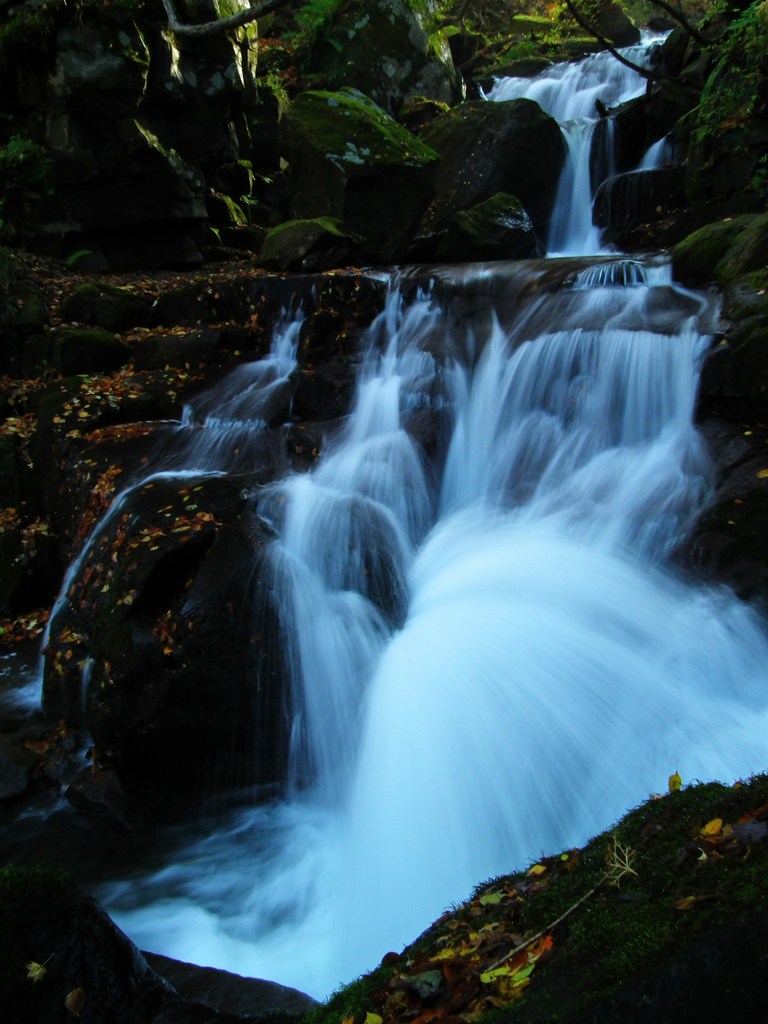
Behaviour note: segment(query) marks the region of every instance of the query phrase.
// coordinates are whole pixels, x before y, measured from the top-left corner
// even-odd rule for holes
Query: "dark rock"
[[[182,962],[157,954],[146,952],[144,957],[151,968],[170,983],[183,998],[219,1011],[259,1019],[275,1014],[302,1016],[318,1004],[313,998],[293,988],[268,981],[240,976],[229,972]]]
[[[676,168],[660,168],[651,170],[634,171],[610,177],[599,187],[593,202],[593,221],[597,226],[607,229],[613,228],[622,229],[674,212],[685,203],[683,170]]]
[[[58,539],[29,525],[26,529],[22,528],[0,531],[0,615],[15,617],[51,604],[58,590],[62,572]]]
[[[51,624],[44,683],[44,705],[53,716],[78,725],[85,705],[86,723],[101,763],[112,767],[131,790],[139,784],[151,794],[179,784],[194,788],[214,783],[275,782],[284,775],[287,744],[286,701],[269,559],[270,532],[250,510],[243,488],[260,482],[256,474],[245,480],[206,477],[156,480],[137,489],[95,536],[61,607]],[[272,455],[264,452],[263,480],[273,476]],[[82,661],[89,658],[87,693],[83,694]],[[253,468],[258,465],[256,450],[249,454]]]
[[[540,257],[544,255],[544,248],[534,231],[532,222],[517,197],[502,193],[498,193],[489,199],[465,211],[460,211],[454,215],[438,248],[437,257],[442,260],[475,261]]]
[[[315,369],[304,369],[296,371],[295,377],[296,383],[293,406],[295,415],[300,419],[310,421],[334,420],[350,412],[356,381],[356,371],[354,365],[342,359],[336,358],[323,363]]]
[[[76,998],[82,1024],[153,1024],[165,1003],[179,1001],[171,987],[154,973],[131,942],[114,925],[96,902],[58,874],[45,869],[6,867],[0,870],[0,958],[3,964],[0,983],[5,1001],[4,1018],[10,1024],[29,1024],[34,1021],[49,1024],[69,1024],[74,1016],[65,1005],[66,998]],[[28,977],[29,964],[38,964],[43,970],[37,983]],[[80,990],[82,997],[69,997]]]
[[[674,247],[672,254],[673,269],[676,279],[687,285],[695,286],[718,280],[717,267],[732,245],[736,243],[753,219],[749,214],[736,217],[727,217],[720,221],[709,224],[695,231]]]
[[[126,345],[115,337],[112,332],[96,328],[64,328],[53,332],[50,337],[50,363],[63,375],[106,373],[119,369],[127,363],[130,357],[130,351]]]
[[[147,296],[141,295],[128,289],[101,283],[86,282],[80,285],[62,301],[59,312],[61,320],[101,327],[108,331],[121,332],[131,327],[142,326],[147,323],[153,300]]]
[[[268,231],[264,240],[261,253],[261,263],[268,269],[287,270],[325,269],[320,265],[325,254],[329,267],[345,262],[350,247],[346,241],[350,236],[340,221],[330,216],[306,220],[290,220]],[[316,264],[308,268],[308,262],[313,259]]]
[[[496,103],[480,102],[465,103],[434,120],[422,133],[422,139],[441,156],[435,179],[436,196],[419,225],[418,237],[427,237],[442,233],[455,213],[476,206],[500,192],[516,195],[532,220],[537,233],[544,233],[565,157],[565,145],[558,124],[533,101],[522,99]]]
[[[294,101],[281,122],[281,145],[283,154],[292,166],[292,217],[299,220],[334,218],[342,222],[346,233],[360,239],[358,248],[367,257],[391,262],[404,252],[414,226],[423,213],[432,195],[430,176],[438,155],[358,91],[345,89],[337,93],[305,92]],[[275,241],[268,236],[265,249]]]
[[[10,761],[4,754],[0,753],[0,801],[12,799],[22,795],[28,787],[31,776],[30,767]]]
[[[141,811],[134,801],[128,796],[121,782],[113,772],[94,769],[85,769],[79,775],[65,790],[65,797],[74,806],[96,820],[102,827],[122,835],[130,835],[140,832],[146,828],[147,823]]]
[[[408,99],[419,96],[450,103],[459,98],[458,78],[453,67],[450,50],[441,33],[425,31],[418,8],[400,0],[370,0],[363,9],[355,0],[344,0],[333,13],[316,40],[309,60],[308,71],[322,87],[334,90],[352,83],[381,107],[394,115]]]

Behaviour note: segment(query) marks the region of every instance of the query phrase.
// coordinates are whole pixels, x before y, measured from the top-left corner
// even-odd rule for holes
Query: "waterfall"
[[[598,52],[580,61],[552,65],[533,78],[503,78],[496,81],[487,98],[492,101],[526,98],[534,100],[561,124],[567,146],[566,162],[561,177],[547,241],[548,252],[555,254],[593,254],[600,251],[600,232],[592,223],[591,204],[598,187],[614,170],[612,159],[613,125],[608,118],[605,127],[609,142],[603,141],[604,152],[595,160],[594,141],[601,135],[595,130],[600,123],[601,112],[642,94],[645,87],[645,80],[634,71],[619,62],[608,52]],[[646,33],[642,43],[619,51],[629,60],[641,67],[646,63],[650,49],[664,37]]]
[[[583,842],[651,793],[665,790],[668,775],[729,781],[765,769],[768,759],[768,635],[758,614],[724,590],[702,588],[680,579],[669,560],[700,512],[714,482],[710,458],[694,424],[698,374],[716,322],[716,300],[675,286],[665,260],[607,256],[392,274],[386,304],[362,338],[354,406],[342,424],[329,424],[313,469],[254,488],[251,511],[272,527],[269,585],[276,596],[290,683],[289,780],[282,795],[269,803],[218,807],[197,822],[167,830],[148,864],[98,887],[97,896],[139,947],[185,960],[290,984],[321,997],[407,943],[482,880]],[[147,473],[239,472],[255,459],[271,425],[289,423],[300,316],[285,312],[268,358],[239,367],[196,398]],[[592,136],[611,142],[594,117],[597,98],[610,107],[643,86],[607,54],[581,62],[554,67],[535,80],[498,82],[491,99],[530,95],[567,124],[574,157],[565,173],[549,246],[558,251],[594,251],[600,246],[588,215],[596,173]]]
[[[289,983],[320,996],[402,946],[481,879],[522,866],[539,855],[582,842],[679,771],[686,778],[734,778],[764,768],[768,754],[768,692],[764,683],[768,641],[759,617],[726,593],[687,587],[671,573],[666,558],[696,515],[711,484],[711,466],[693,422],[697,375],[715,312],[711,300],[676,287],[664,262],[617,258],[574,270],[552,263],[547,291],[514,286],[515,316],[498,307],[485,328],[462,329],[449,301],[427,287],[407,302],[396,280],[363,345],[355,405],[346,423],[328,442],[315,469],[264,488],[253,506],[276,530],[273,560],[294,687],[291,783],[282,801],[225,815],[204,839],[185,840],[162,870],[100,892],[119,924],[144,948]],[[438,466],[431,468],[410,427],[424,415],[433,424]],[[495,272],[525,282],[536,266],[506,264]],[[442,271],[441,294],[450,294],[450,271]]]

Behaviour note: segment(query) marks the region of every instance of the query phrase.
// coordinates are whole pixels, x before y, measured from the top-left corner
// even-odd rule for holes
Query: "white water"
[[[620,259],[587,268],[558,290],[520,304],[511,331],[494,324],[483,336],[451,338],[452,315],[423,295],[407,305],[393,288],[386,311],[372,327],[353,414],[310,476],[296,476],[262,493],[256,507],[278,530],[274,561],[295,678],[292,783],[284,802],[231,814],[207,839],[184,844],[161,872],[100,892],[119,924],[142,946],[184,959],[281,981],[320,996],[399,949],[481,880],[583,841],[654,791],[664,791],[668,774],[732,781],[768,764],[768,643],[759,618],[726,594],[686,587],[665,569],[666,556],[697,512],[710,481],[710,465],[691,420],[710,311],[704,300],[671,286],[668,268]],[[442,418],[447,435],[442,470],[435,481],[404,427],[415,410]],[[433,355],[435,336],[443,336],[443,355]],[[381,596],[393,591],[403,598],[389,605]]]
[[[597,104],[609,109],[642,94],[647,83],[640,75],[623,65],[607,52],[599,52],[579,61],[553,65],[533,78],[504,78],[498,80],[488,94],[488,99],[494,101],[528,98],[534,100],[560,123],[567,146],[567,159],[562,173],[547,241],[548,252],[558,255],[596,254],[601,251],[599,230],[592,223],[592,201],[599,185],[614,172],[612,156],[612,124],[609,120],[601,126],[608,136],[604,145],[604,153],[597,155],[593,151],[596,127],[601,122]],[[642,67],[648,59],[648,51],[664,37],[647,34],[640,45],[625,48],[620,51],[627,59]]]

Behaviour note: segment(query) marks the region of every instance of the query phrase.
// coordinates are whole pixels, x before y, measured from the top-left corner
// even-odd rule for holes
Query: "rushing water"
[[[704,299],[673,286],[666,266],[618,259],[559,274],[560,287],[497,314],[483,333],[453,337],[450,305],[423,292],[408,303],[394,284],[386,309],[370,330],[353,412],[312,473],[292,477],[259,493],[253,507],[278,531],[273,554],[296,689],[291,788],[282,803],[234,812],[203,840],[183,843],[162,871],[101,892],[117,921],[145,948],[279,980],[321,996],[413,938],[434,918],[483,879],[585,839],[680,771],[684,778],[733,778],[764,768],[768,754],[767,642],[758,617],[726,594],[687,587],[668,572],[665,561],[700,507],[711,481],[709,460],[692,422],[697,376],[713,311]],[[418,415],[431,417],[444,440],[436,474],[405,427]],[[497,274],[537,275],[536,265],[503,266]]]
[[[255,493],[252,509],[275,529],[272,563],[294,691],[290,782],[282,800],[209,818],[207,835],[176,832],[163,865],[102,886],[98,894],[118,922],[145,949],[291,984],[320,997],[405,944],[478,882],[584,840],[653,792],[665,789],[668,774],[729,780],[764,769],[768,761],[768,643],[762,621],[727,593],[688,586],[669,569],[669,555],[688,530],[713,483],[710,462],[693,422],[698,373],[715,313],[709,300],[675,286],[664,262],[619,258],[435,270],[435,287],[393,279],[386,307],[366,334],[353,412],[325,447],[312,473],[293,475]],[[226,471],[284,404],[299,318],[281,323],[270,359],[239,371],[198,400],[181,431],[187,451],[154,471]],[[510,280],[513,308],[491,300],[488,318],[461,330],[450,300],[452,287],[471,288],[473,279]],[[608,105],[617,98],[601,81],[593,89]]]
[[[554,254],[577,254],[600,252],[600,231],[592,224],[592,201],[600,184],[615,172],[614,157],[613,122],[609,119],[601,120],[601,113],[642,94],[646,80],[605,51],[591,55],[583,60],[552,65],[533,78],[504,78],[497,81],[487,96],[492,101],[528,98],[536,101],[560,123],[567,146],[567,155],[547,239],[547,249]],[[621,52],[631,62],[642,67],[647,65],[651,49],[664,37],[647,33],[641,45],[624,48]],[[655,153],[648,158],[653,160],[661,155]],[[640,166],[654,167],[655,163]]]

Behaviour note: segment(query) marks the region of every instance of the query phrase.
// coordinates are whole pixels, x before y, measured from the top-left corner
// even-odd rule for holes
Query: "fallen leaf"
[[[481,905],[494,905],[500,903],[502,899],[501,893],[488,893],[480,897],[479,901]]]
[[[697,901],[695,896],[688,896],[678,900],[675,904],[675,908],[680,911],[687,911],[692,910],[695,906]]]
[[[547,867],[540,863],[536,863],[528,870],[527,874],[532,876],[538,877],[542,875],[547,871]]]
[[[44,965],[34,961],[32,961],[26,964],[27,974],[27,978],[36,983],[41,981],[45,976],[47,969]]]
[[[82,988],[78,988],[69,992],[65,999],[65,1008],[76,1017],[80,1016],[85,1004],[85,993]]]
[[[682,779],[678,771],[671,775],[670,775],[668,780],[669,792],[673,793],[680,790],[682,787]]]
[[[723,825],[723,818],[713,818],[703,826],[700,834],[704,836],[716,836],[721,832]]]

